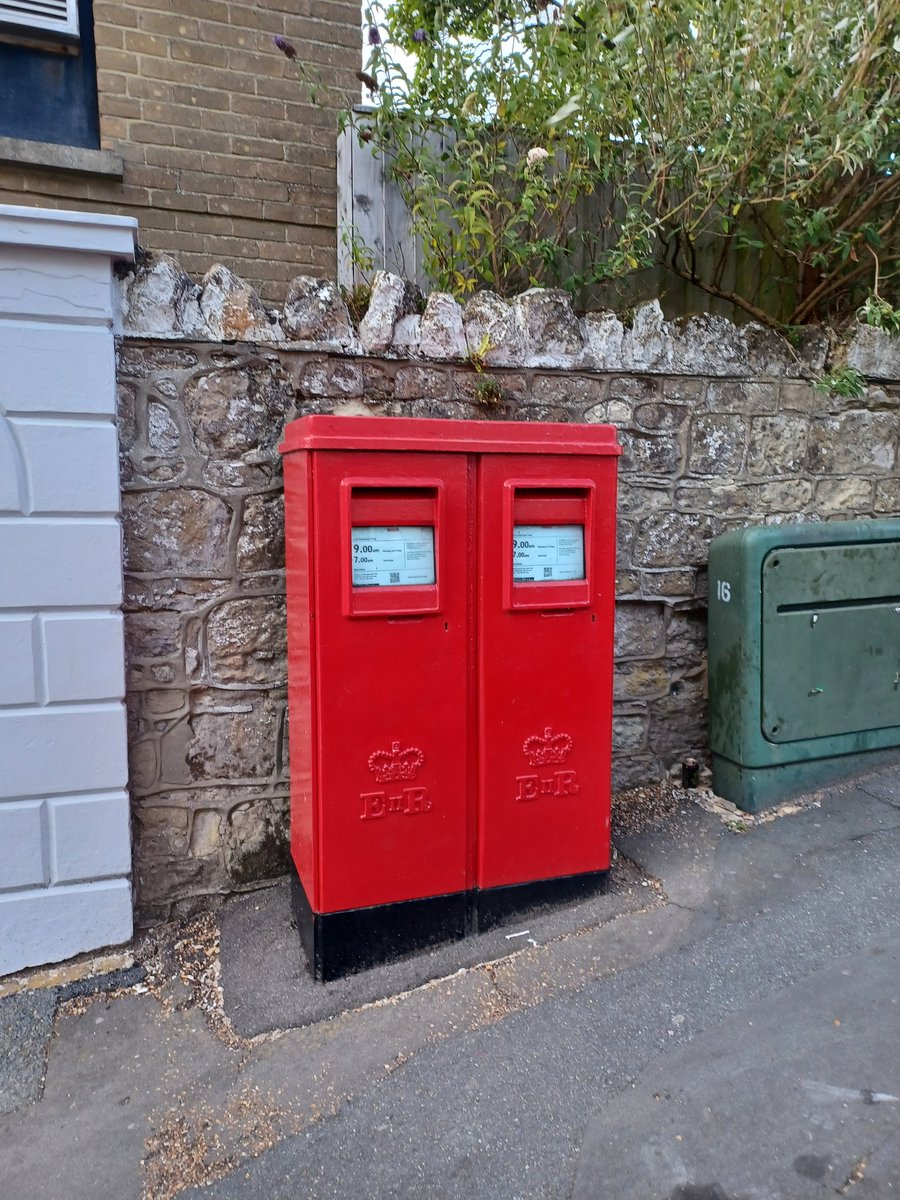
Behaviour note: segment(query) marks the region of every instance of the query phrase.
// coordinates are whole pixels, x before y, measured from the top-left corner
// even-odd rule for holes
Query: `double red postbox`
[[[291,770],[291,824],[295,909],[309,963],[316,977],[328,980],[397,955],[489,927],[510,913],[548,899],[580,896],[601,885],[608,869],[617,442],[611,426],[313,416],[289,424],[283,445],[285,481]]]

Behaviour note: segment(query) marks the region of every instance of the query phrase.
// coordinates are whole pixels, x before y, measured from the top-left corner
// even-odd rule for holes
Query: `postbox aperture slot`
[[[343,480],[341,497],[343,553],[342,559],[344,610],[347,616],[400,616],[440,612],[443,486],[440,480],[411,480],[400,485],[372,479]]]
[[[589,606],[594,496],[593,481],[556,481],[543,485],[530,481],[506,481],[504,492],[504,537],[507,543],[503,578],[504,606],[510,609],[569,609]]]
[[[795,603],[781,603],[777,605],[776,612],[780,614],[800,612],[816,613],[822,611],[836,609],[866,608],[881,605],[900,605],[900,595],[886,595],[855,599],[851,598],[843,599],[825,600],[817,603],[813,601],[806,601]]]
[[[586,506],[589,499],[589,491],[585,488],[561,489],[556,487],[543,489],[530,487],[516,487],[514,495],[514,514],[517,522],[528,523],[529,521],[535,523],[551,521],[555,523],[584,523],[586,516]]]
[[[386,488],[382,487],[361,487],[353,486],[351,490],[351,515],[353,525],[371,525],[380,523],[385,514],[389,514],[397,524],[414,525],[433,524],[435,519],[437,494],[437,488],[405,487]]]

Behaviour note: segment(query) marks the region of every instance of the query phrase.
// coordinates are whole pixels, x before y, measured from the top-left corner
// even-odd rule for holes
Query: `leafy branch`
[[[793,325],[854,313],[871,293],[891,305],[900,290],[900,0],[817,0],[816,4],[776,4],[765,0],[392,0],[381,26],[370,12],[369,57],[361,74],[372,92],[374,111],[363,117],[348,110],[345,118],[384,159],[406,202],[433,284],[462,296],[483,286],[507,295],[533,284],[560,284],[575,293],[654,269],[684,280],[760,321]]]

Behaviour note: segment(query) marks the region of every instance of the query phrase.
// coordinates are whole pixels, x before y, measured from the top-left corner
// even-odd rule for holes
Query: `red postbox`
[[[295,907],[307,956],[316,978],[326,979],[491,925],[512,911],[552,897],[579,895],[601,884],[608,869],[617,442],[612,427],[311,416],[289,424],[284,440],[291,763],[291,847],[296,870]]]

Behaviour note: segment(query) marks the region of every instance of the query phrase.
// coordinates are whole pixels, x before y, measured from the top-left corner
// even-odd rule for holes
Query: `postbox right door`
[[[591,456],[484,455],[478,466],[478,597],[476,630],[479,722],[476,879],[479,889],[501,887],[609,869],[610,771],[615,548],[615,459]]]

